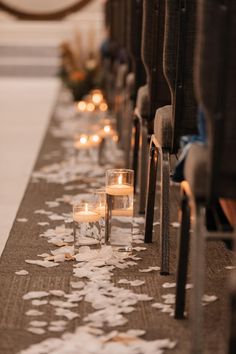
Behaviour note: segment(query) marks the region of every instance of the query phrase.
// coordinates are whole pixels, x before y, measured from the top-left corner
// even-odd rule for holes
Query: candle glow
[[[104,126],[104,131],[105,133],[109,133],[111,131],[111,127],[109,125],[105,125],[107,126]]]
[[[80,111],[85,111],[86,109],[86,102],[84,101],[79,101],[77,105],[77,109]]]
[[[94,103],[90,102],[89,104],[88,102],[86,109],[87,107],[87,111],[92,112],[95,110],[95,106]]]
[[[73,213],[73,217],[74,221],[79,222],[98,222],[100,218],[100,214],[94,209],[90,210],[89,209],[88,203],[85,203],[84,207],[85,208],[80,211],[75,212]]]
[[[92,95],[92,100],[95,105],[99,105],[102,101],[103,99],[103,95],[101,93],[97,92]]]
[[[119,172],[119,174],[117,174],[111,183],[112,184],[107,184],[106,189],[106,193],[112,195],[129,195],[133,194],[133,189],[134,191],[133,185],[127,182],[125,175],[122,174],[124,173]]]
[[[100,143],[101,139],[99,135],[95,134],[90,136],[86,135],[81,135],[79,139],[76,142],[75,140],[74,147],[77,149],[84,149],[91,148],[96,146]]]
[[[84,136],[81,136],[79,140],[81,144],[86,144],[88,142],[88,138],[85,134]]]
[[[87,149],[91,144],[90,140],[89,142],[89,137],[86,135],[81,135],[79,139],[74,142],[74,147],[77,149]]]
[[[94,143],[98,143],[100,141],[100,137],[98,135],[94,135],[92,136],[92,140]]]
[[[108,105],[104,102],[102,102],[99,106],[100,111],[105,112],[107,111],[108,107]]]

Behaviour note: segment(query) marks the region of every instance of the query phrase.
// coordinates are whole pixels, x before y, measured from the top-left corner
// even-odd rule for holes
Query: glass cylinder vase
[[[81,202],[73,205],[73,216],[74,238],[74,243],[75,253],[78,253],[81,246],[88,246],[92,249],[101,249],[101,233],[100,220],[101,216],[97,209],[97,204],[93,203]]]
[[[89,134],[91,135],[85,134],[83,134],[79,136],[75,135],[74,147],[76,151],[77,159],[80,163],[82,163],[93,162],[97,164],[98,161],[99,151],[101,140],[100,136],[96,134]]]
[[[100,219],[101,237],[101,243],[104,244],[105,242],[105,223],[106,205],[106,192],[105,188],[94,189],[93,196],[94,202],[97,206],[96,209],[97,211],[100,215]]]
[[[134,183],[134,171],[127,169],[111,169],[106,172],[106,202],[107,200],[106,215],[105,240],[106,243],[111,245],[121,251],[132,251],[132,240],[133,218],[133,205]]]

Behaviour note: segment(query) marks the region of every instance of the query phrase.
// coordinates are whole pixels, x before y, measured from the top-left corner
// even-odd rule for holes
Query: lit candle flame
[[[119,175],[118,178],[118,185],[122,185],[122,175]]]
[[[92,137],[92,141],[96,143],[97,141],[98,143],[100,139],[98,135],[93,135]]]
[[[100,111],[105,112],[107,111],[108,107],[108,105],[104,102],[102,102],[99,106]]]
[[[111,129],[112,128],[108,125],[104,126],[104,131],[107,133],[109,133]]]
[[[83,135],[85,136],[81,136],[80,141],[81,144],[86,144],[88,140],[87,136]]]
[[[85,212],[88,212],[88,203],[85,203]]]
[[[77,105],[78,110],[81,111],[85,111],[86,109],[86,102],[84,101],[79,101]]]
[[[102,102],[103,98],[103,97],[101,93],[94,93],[92,96],[92,100],[95,105],[98,105]]]
[[[87,104],[87,111],[91,112],[95,110],[95,105],[91,102]]]

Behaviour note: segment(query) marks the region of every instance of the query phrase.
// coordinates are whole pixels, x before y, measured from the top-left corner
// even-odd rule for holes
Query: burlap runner
[[[62,185],[56,184],[49,184],[42,180],[35,184],[30,180],[17,214],[16,218],[27,218],[29,222],[23,223],[15,221],[0,261],[0,354],[14,354],[34,343],[39,342],[48,337],[57,337],[62,334],[48,332],[41,336],[30,333],[26,330],[31,319],[25,315],[26,311],[32,308],[29,303],[21,298],[26,292],[34,290],[46,290],[61,289],[68,293],[70,289],[70,281],[72,277],[73,262],[66,262],[57,267],[48,269],[33,265],[26,264],[24,259],[36,259],[37,254],[44,253],[56,247],[50,246],[44,238],[40,238],[39,234],[49,226],[43,227],[38,225],[38,221],[45,221],[45,216],[33,213],[37,209],[46,209],[45,201],[53,200],[65,193]],[[210,304],[206,309],[205,331],[207,339],[207,353],[223,353],[225,344],[226,310],[226,291],[224,285],[227,271],[223,267],[230,264],[230,256],[221,243],[212,243],[208,249],[207,280],[207,294],[216,294],[219,298],[218,303]],[[125,330],[132,328],[144,328],[148,333],[143,337],[147,339],[166,338],[179,341],[177,347],[170,352],[180,354],[189,353],[190,340],[189,331],[189,320],[177,321],[165,314],[151,307],[149,302],[136,305],[137,310],[125,316],[129,319],[128,324],[118,329]],[[171,259],[171,275],[167,277],[161,277],[157,272],[151,273],[140,273],[137,266],[123,270],[115,270],[114,283],[121,277],[129,279],[144,279],[146,283],[134,291],[154,296],[155,302],[162,302],[161,295],[168,293],[160,286],[165,282],[174,282],[174,276],[176,257],[176,243],[177,229],[171,228],[171,240],[172,244]],[[63,148],[59,145],[60,139],[52,137],[49,129],[57,124],[54,114],[41,148],[34,170],[38,169],[48,163],[60,161],[63,154]],[[158,241],[151,245],[147,245],[147,251],[138,253],[142,259],[139,263],[140,268],[145,268],[151,265],[159,265]],[[85,302],[80,302],[79,307],[80,318],[69,322],[67,330],[72,331],[79,325],[83,325],[83,316],[92,311],[89,304]],[[176,187],[172,187],[171,199],[171,221],[177,221],[177,204],[178,196]],[[47,305],[41,307],[45,314],[39,318],[48,322],[57,319],[51,307]],[[71,207],[65,203],[54,210],[59,213],[71,211]],[[45,160],[45,155],[55,150],[60,151],[59,155],[51,160]],[[28,270],[29,274],[25,276],[17,276],[14,272],[22,269]],[[85,192],[78,183],[78,190],[71,192],[66,192],[66,194]],[[57,221],[50,221],[50,228],[62,224]],[[174,293],[174,288],[168,292]]]

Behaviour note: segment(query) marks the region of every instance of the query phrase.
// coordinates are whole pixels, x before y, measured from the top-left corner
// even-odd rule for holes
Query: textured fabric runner
[[[25,263],[26,259],[34,260],[40,258],[36,256],[56,248],[49,244],[45,238],[38,236],[47,229],[62,225],[63,221],[50,220],[46,214],[36,214],[35,210],[45,209],[59,215],[71,212],[71,205],[63,201],[56,208],[49,208],[45,202],[52,201],[65,195],[70,195],[88,192],[96,182],[96,177],[82,175],[77,181],[63,184],[49,183],[39,178],[31,178],[19,209],[7,243],[0,261],[0,354],[14,354],[49,337],[61,337],[61,333],[54,333],[47,331],[42,335],[33,334],[27,331],[30,321],[37,319],[48,322],[64,318],[57,317],[49,304],[33,308],[45,313],[39,319],[24,315],[32,307],[31,303],[22,299],[23,295],[30,291],[45,291],[60,289],[66,292],[70,292],[70,281],[75,280],[72,274],[74,261],[69,261],[62,263],[57,267],[45,268]],[[205,314],[206,353],[223,353],[226,341],[226,286],[222,286],[229,271],[223,268],[231,264],[230,254],[225,250],[224,245],[219,243],[211,243],[207,251],[208,256],[207,271],[206,294],[218,296],[217,301],[206,306]],[[135,307],[135,311],[125,316],[128,320],[127,324],[118,329],[124,331],[130,328],[141,328],[146,330],[145,339],[169,338],[178,342],[176,348],[168,352],[185,354],[189,353],[190,341],[189,320],[177,321],[168,315],[152,307],[149,302],[139,302]],[[178,228],[171,226],[171,275],[167,277],[161,277],[158,272],[140,273],[139,269],[159,265],[159,242],[144,246],[148,249],[137,253],[138,257],[142,258],[136,266],[125,269],[115,270],[113,279],[114,283],[123,278],[145,280],[145,284],[132,290],[138,293],[143,293],[153,297],[153,302],[163,302],[162,295],[175,292],[174,288],[163,288],[161,284],[174,282],[174,275],[176,259],[176,239]],[[70,140],[56,135],[55,132],[59,125],[58,114],[60,108],[60,115],[70,111],[69,107],[59,100],[43,143],[34,170],[37,171],[44,166],[59,163],[65,159],[69,150],[68,145]],[[84,325],[83,318],[92,311],[89,303],[83,301],[77,306],[80,317],[68,322],[65,330],[72,333],[78,326]],[[177,222],[177,212],[178,192],[176,186],[171,186],[171,222]],[[23,276],[14,273],[23,269],[30,273]],[[39,226],[38,222],[49,222],[49,225]],[[188,298],[192,291],[188,290]],[[158,232],[158,225],[154,228]],[[125,288],[132,288],[127,284]],[[28,220],[22,223],[23,218]],[[72,186],[71,192],[68,186]]]

